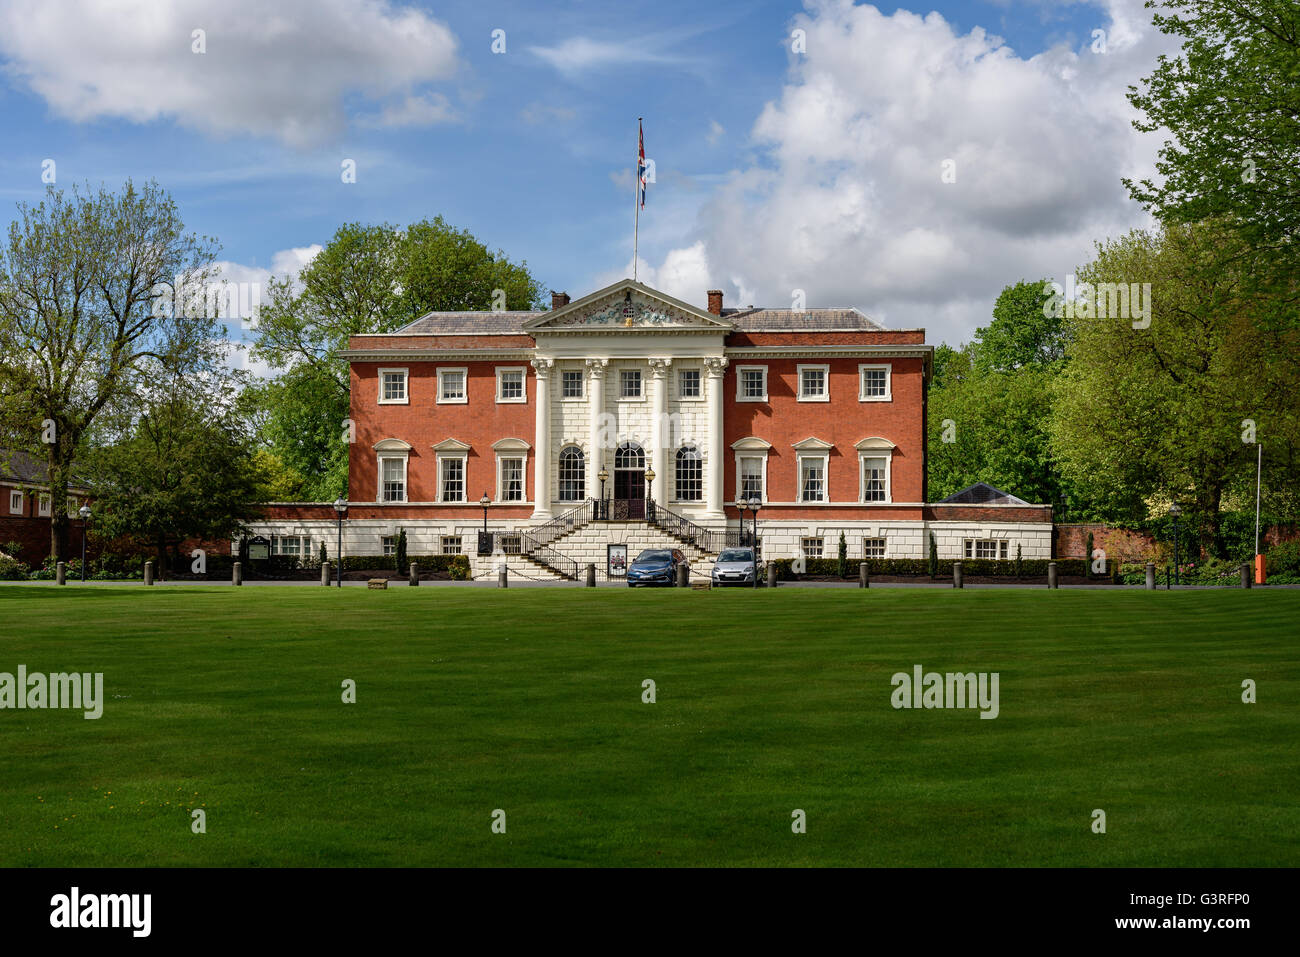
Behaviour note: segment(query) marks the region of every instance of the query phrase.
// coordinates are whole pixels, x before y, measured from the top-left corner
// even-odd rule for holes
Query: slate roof
[[[833,330],[880,331],[886,329],[856,309],[850,308],[809,309],[799,312],[790,309],[746,308],[723,310],[722,317],[734,324],[736,331],[828,331]],[[395,335],[531,334],[522,328],[524,321],[546,315],[545,311],[472,311],[468,312],[431,312],[399,329]]]
[[[44,462],[23,451],[0,448],[0,479],[36,485],[48,485],[48,468]],[[69,486],[81,488],[86,487],[82,479],[74,475],[70,479]]]
[[[979,482],[953,494],[935,504],[991,504],[1029,506],[1031,504],[1017,497],[985,483]]]
[[[840,330],[863,331],[884,331],[884,327],[854,308],[824,308],[796,311],[792,309],[752,308],[742,309],[723,309],[722,317],[732,322],[737,331],[823,331]]]
[[[463,311],[459,312],[430,312],[399,329],[395,334],[404,335],[432,335],[485,334],[524,334],[521,323],[546,313],[542,311]]]

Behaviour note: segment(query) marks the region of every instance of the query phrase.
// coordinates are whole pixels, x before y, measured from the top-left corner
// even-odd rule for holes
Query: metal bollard
[[[953,587],[959,589],[963,588],[962,569],[962,562],[958,561],[953,563],[952,567],[953,581]]]
[[[409,566],[408,583],[410,586],[415,587],[419,585],[419,575],[417,563],[412,562]]]
[[[689,587],[689,567],[685,564],[677,565],[675,576],[676,578],[675,583],[677,587]]]
[[[1145,590],[1156,590],[1156,582],[1155,567],[1154,563],[1149,562],[1145,564]]]
[[[584,583],[585,587],[596,587],[596,571],[594,563],[588,563],[585,570],[585,579]]]
[[[1049,562],[1047,568],[1047,580],[1049,589],[1055,589],[1059,587],[1058,580],[1058,570],[1056,562]]]
[[[769,564],[767,568],[767,586],[773,588],[777,587],[777,567],[773,564]]]
[[[242,562],[234,562],[232,565],[232,586],[242,586]]]
[[[62,561],[56,563],[56,583],[59,585],[66,585],[66,562],[60,562]]]
[[[321,567],[320,585],[327,587],[331,584],[331,564],[327,561],[323,561]]]
[[[1252,568],[1250,563],[1243,563],[1240,569],[1241,587],[1245,589],[1251,588],[1253,583]]]
[[[865,561],[859,564],[859,588],[869,588],[869,574],[868,565]]]
[[[144,568],[144,584],[151,587],[154,583],[154,561],[146,561]]]
[[[503,564],[499,569],[498,578],[498,587],[503,588],[508,588],[508,566]]]

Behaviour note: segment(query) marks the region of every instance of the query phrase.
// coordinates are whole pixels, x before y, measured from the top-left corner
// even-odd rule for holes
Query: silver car
[[[739,585],[754,586],[754,576],[756,571],[754,550],[750,547],[724,548],[713,567],[711,579],[713,586]],[[761,585],[764,571],[763,564],[760,559],[757,563],[757,573]]]

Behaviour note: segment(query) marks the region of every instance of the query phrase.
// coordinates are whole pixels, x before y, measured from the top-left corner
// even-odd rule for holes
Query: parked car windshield
[[[644,550],[637,556],[636,561],[641,562],[666,562],[671,561],[671,553],[666,550]]]
[[[752,553],[747,549],[727,549],[722,552],[719,558],[720,562],[748,562],[752,561]]]

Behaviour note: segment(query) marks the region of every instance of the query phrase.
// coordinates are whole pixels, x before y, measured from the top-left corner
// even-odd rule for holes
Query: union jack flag
[[[643,209],[645,204],[647,178],[647,169],[644,146],[644,138],[640,119],[638,123],[639,139],[638,166],[638,176],[640,191],[640,205]]]

